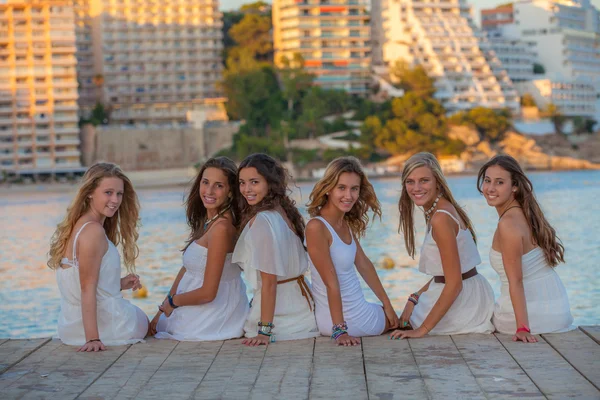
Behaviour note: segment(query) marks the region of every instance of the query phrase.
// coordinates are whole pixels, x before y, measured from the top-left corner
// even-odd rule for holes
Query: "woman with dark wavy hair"
[[[332,337],[338,345],[351,346],[360,344],[358,337],[379,335],[398,326],[398,318],[373,265],[363,250],[358,239],[365,234],[369,220],[368,211],[381,218],[381,208],[374,189],[367,177],[358,159],[349,156],[335,159],[327,167],[323,178],[316,183],[310,195],[308,212],[312,218],[307,225],[306,245],[311,261],[310,265],[313,291],[316,305],[315,313],[318,326],[321,334]],[[365,298],[357,274],[357,270],[379,299],[383,305],[367,302]]]
[[[495,271],[499,274],[501,282],[501,294],[496,302],[492,321],[497,331],[507,334],[514,334],[513,341],[536,342],[535,334],[562,332],[572,329],[573,320],[565,287],[553,267],[564,261],[564,248],[557,236],[555,230],[546,219],[533,193],[533,186],[515,159],[508,155],[499,155],[487,162],[479,171],[476,188],[485,196],[488,205],[496,208],[499,218],[490,253],[490,262]]]
[[[313,311],[314,305],[310,291],[303,277],[308,268],[308,258],[302,243],[304,239],[304,221],[294,202],[289,196],[287,171],[278,161],[265,154],[253,154],[244,159],[238,169],[239,188],[243,198],[240,203],[241,207],[242,232],[234,251],[233,259],[244,271],[245,277],[251,286],[254,294],[249,316],[244,326],[245,336],[244,344],[250,346],[265,345],[276,340],[289,340],[315,337],[319,335]]]
[[[244,333],[242,328],[248,312],[248,303],[245,285],[242,280],[240,268],[231,260],[236,238],[239,214],[238,207],[237,168],[234,162],[225,157],[216,157],[208,160],[201,168],[191,188],[186,200],[186,212],[190,233],[188,240],[183,250],[183,264],[168,294],[151,323],[151,332],[156,338],[186,341],[224,340],[240,337]]]

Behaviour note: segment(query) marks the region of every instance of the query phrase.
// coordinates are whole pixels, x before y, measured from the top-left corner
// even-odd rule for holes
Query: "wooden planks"
[[[77,347],[64,345],[57,339],[47,343],[0,376],[0,392],[4,398],[40,398],[51,397],[63,399],[73,399],[81,393],[99,377],[127,350],[128,346],[119,346],[109,347],[106,351],[95,353],[76,353]]]
[[[467,335],[453,335],[452,339],[479,385],[490,399],[526,398],[531,399],[541,399],[545,398],[535,385],[523,371],[494,335],[486,334],[469,334]]]
[[[583,332],[578,330],[574,330],[566,333],[556,334],[546,334],[542,335],[544,339],[572,365],[580,374],[584,376],[598,389],[600,389],[600,346]]]
[[[248,347],[241,344],[241,340],[231,340],[223,343],[222,347],[209,370],[205,375],[201,381],[193,394],[195,399],[204,399],[208,400],[217,399],[247,399],[257,379],[267,348],[266,346]],[[274,344],[277,346],[284,342]]]
[[[178,344],[178,341],[166,340],[159,340],[152,338],[148,338],[145,343],[139,343],[132,346],[97,380],[81,394],[80,399],[95,399],[102,398],[106,400],[111,399],[135,399],[137,394],[145,387],[167,358]]]
[[[43,339],[35,339],[13,340],[4,339],[0,340],[0,374],[2,373],[12,366],[16,364],[33,352],[51,340],[48,337]]]
[[[257,400],[268,399],[308,399],[309,390],[312,371],[313,354],[316,340],[310,339],[279,342],[273,345],[268,346],[256,381],[248,398]]]
[[[592,399],[600,397],[600,392],[587,380],[576,371],[568,362],[547,343],[543,339],[536,343],[512,342],[512,335],[495,334],[496,336],[514,359],[547,398],[552,399],[573,398]]]
[[[388,400],[413,398],[423,399],[428,397],[425,386],[407,340],[389,340],[389,336],[385,336],[363,338],[362,342],[366,376],[368,384],[369,399],[384,399]]]
[[[368,399],[367,384],[365,376],[361,346],[355,346],[349,347],[337,346],[330,338],[324,337],[320,337],[315,339],[315,345],[313,361],[313,375],[310,388],[309,399],[350,399],[355,400]]]
[[[581,326],[579,329],[581,330],[593,339],[596,343],[600,344],[600,326]]]

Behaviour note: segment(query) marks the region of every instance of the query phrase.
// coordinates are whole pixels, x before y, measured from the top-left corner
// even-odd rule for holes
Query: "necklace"
[[[221,211],[216,215],[204,223],[204,231],[206,231],[207,227],[214,221],[224,214],[224,213],[230,209],[231,205],[229,204],[228,206]]]
[[[426,211],[424,211],[425,216],[428,221],[431,217],[431,215],[430,215],[436,207],[438,202],[442,196],[442,193],[439,193],[433,204],[431,208],[430,208]]]

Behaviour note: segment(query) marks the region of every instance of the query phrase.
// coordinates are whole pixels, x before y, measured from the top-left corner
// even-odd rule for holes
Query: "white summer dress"
[[[470,278],[463,280],[462,290],[448,311],[435,327],[428,333],[432,335],[441,335],[471,333],[492,333],[494,329],[491,320],[494,307],[494,298],[493,291],[489,283],[483,275],[478,274]],[[461,225],[457,218],[445,210],[437,210],[450,216],[459,226],[459,232],[456,238],[461,266],[461,274],[467,272],[481,263],[481,259],[471,233],[468,229],[461,229]],[[420,252],[419,271],[432,276],[444,276],[440,252],[430,230],[426,235]],[[437,283],[432,280],[427,291],[420,296],[418,304],[414,308],[410,321],[411,325],[416,329],[422,324],[439,298],[444,286],[444,283]]]
[[[157,325],[157,333],[155,337],[161,339],[173,339],[181,341],[195,341],[224,340],[241,337],[243,333],[243,326],[248,313],[248,302],[245,285],[241,278],[241,271],[237,264],[231,262],[232,253],[226,256],[216,298],[212,302],[204,304],[191,306],[182,306],[174,310],[168,318],[162,314]],[[183,265],[186,270],[177,287],[177,294],[185,293],[202,287],[204,280],[208,252],[207,248],[192,242],[185,251],[183,255]]]
[[[142,341],[148,331],[148,318],[144,312],[122,297],[120,284],[121,274],[121,264],[119,252],[111,241],[107,237],[108,248],[102,259],[100,268],[96,294],[97,304],[97,321],[99,337],[103,343],[108,346],[130,344]],[[68,345],[82,346],[86,341],[83,324],[81,301],[81,291],[78,261],[76,255],[77,240],[82,230],[91,222],[86,222],[77,233],[73,245],[73,259],[63,258],[60,264],[69,266],[69,268],[56,268],[56,276],[61,298],[61,307],[58,319],[58,335],[62,342]]]
[[[330,224],[323,217],[314,217],[323,222],[331,234],[333,240],[329,250],[331,259],[335,268],[340,289],[344,319],[348,326],[348,335],[357,337],[381,335],[385,328],[386,319],[382,306],[366,301],[357,275],[357,271],[354,263],[357,251],[357,247],[353,234],[351,244],[344,243]],[[314,264],[310,262],[310,267],[312,283],[312,291],[315,302],[315,311],[317,324],[321,335],[331,336],[333,324],[330,311],[326,287]]]
[[[314,306],[309,289],[304,279],[304,275],[308,268],[308,257],[300,239],[289,227],[281,215],[276,211],[264,211],[257,214],[253,223],[245,226],[241,234],[234,251],[232,261],[239,264],[244,271],[244,275],[253,292],[253,297],[249,315],[244,326],[245,337],[255,337],[258,333],[258,325],[261,315],[261,280],[260,271],[276,275],[278,282],[275,309],[273,321],[274,327],[273,331],[276,341],[311,338],[319,336],[313,311]]]
[[[523,283],[525,294],[529,326],[533,334],[539,334],[570,331],[575,328],[572,324],[573,320],[570,310],[569,302],[566,290],[560,278],[554,269],[548,265],[543,252],[539,246],[522,256]],[[504,267],[501,253],[490,249],[490,264],[499,275],[501,283],[501,293],[496,302],[492,321],[497,331],[506,334],[514,334],[517,328],[515,316],[509,292],[509,283]]]

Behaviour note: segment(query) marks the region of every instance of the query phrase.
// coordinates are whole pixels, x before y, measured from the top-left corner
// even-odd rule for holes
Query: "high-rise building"
[[[495,55],[499,60],[513,83],[531,80],[535,78],[534,71],[534,65],[537,59],[537,55],[535,51],[535,43],[529,42],[514,38],[508,38],[504,36],[497,30],[488,30],[487,33],[490,46]]]
[[[385,0],[382,9],[382,16],[385,38],[382,45],[384,62],[391,68],[400,59],[414,65],[421,65],[431,77],[435,78],[436,96],[450,112],[482,106],[497,109],[508,108],[516,113],[520,108],[518,95],[500,61],[490,49],[490,45],[485,36],[474,23],[470,14],[470,7],[465,0]]]
[[[306,70],[316,76],[315,83],[326,89],[340,89],[356,95],[366,95],[370,82],[371,48],[369,44],[370,36],[370,18],[367,9],[369,0],[274,0],[272,8],[274,49],[276,64],[281,66],[283,57],[293,60],[296,53],[302,56]]]
[[[217,82],[222,78],[222,14],[218,11],[218,0],[74,0],[76,24],[78,69],[81,92],[80,106],[84,112],[89,112],[97,102],[103,103],[110,113],[110,122],[114,124],[133,124],[139,126],[157,126],[185,124],[187,112],[198,109],[220,97]]]
[[[494,30],[500,26],[514,22],[513,5],[512,3],[499,6],[493,9],[485,9],[481,10],[481,26],[483,30]]]
[[[73,9],[69,1],[57,0],[9,0],[0,4],[0,170],[10,174],[27,175],[74,172],[81,169],[80,163],[75,46],[74,21]]]

